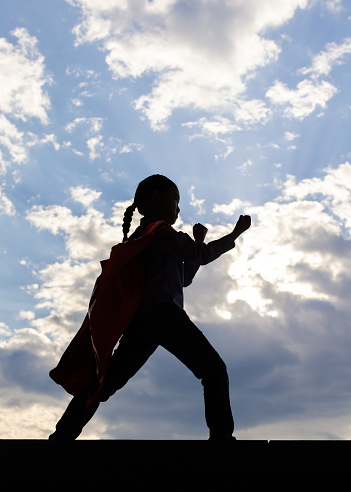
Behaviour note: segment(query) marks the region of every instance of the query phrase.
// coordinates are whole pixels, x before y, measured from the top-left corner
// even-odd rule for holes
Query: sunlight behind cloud
[[[77,43],[99,41],[107,53],[106,61],[115,78],[138,78],[152,74],[155,82],[151,92],[140,95],[135,101],[135,108],[145,115],[154,129],[163,129],[174,110],[181,108],[191,108],[218,113],[235,109],[238,121],[253,122],[267,118],[268,110],[263,102],[255,100],[236,103],[246,89],[245,76],[255,77],[255,69],[277,60],[280,50],[276,42],[263,36],[268,28],[280,26],[292,17],[298,8],[304,9],[308,5],[308,0],[289,0],[284,3],[270,0],[252,5],[252,1],[245,2],[203,1],[191,4],[172,1],[164,2],[128,2],[110,1],[107,6],[101,7],[98,3],[85,0],[70,0],[70,3],[82,9],[82,21],[75,29]]]

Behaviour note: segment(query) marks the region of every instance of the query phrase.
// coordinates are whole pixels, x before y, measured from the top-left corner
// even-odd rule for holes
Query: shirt
[[[142,252],[142,261],[145,276],[144,293],[138,312],[142,315],[160,303],[171,302],[183,310],[184,302],[183,288],[190,285],[200,266],[210,263],[236,246],[231,234],[207,243],[195,242],[188,234],[171,229],[165,232]],[[151,219],[143,218],[141,222],[141,226]]]

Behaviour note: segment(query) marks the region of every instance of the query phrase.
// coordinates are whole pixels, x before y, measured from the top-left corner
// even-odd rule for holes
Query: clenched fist
[[[204,242],[208,230],[206,227],[199,223],[198,223],[193,226],[193,235],[196,242]]]
[[[232,233],[234,240],[240,236],[245,231],[250,228],[251,224],[251,217],[247,215],[240,215],[239,219],[238,220]]]

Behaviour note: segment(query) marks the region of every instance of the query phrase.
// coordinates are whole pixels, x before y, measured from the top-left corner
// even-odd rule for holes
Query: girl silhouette
[[[75,440],[100,405],[127,383],[145,363],[158,347],[162,346],[180,360],[201,381],[204,391],[205,415],[210,440],[233,439],[234,423],[230,405],[228,373],[224,362],[202,333],[189,318],[183,307],[183,288],[189,286],[200,266],[210,263],[235,246],[235,241],[251,224],[250,216],[241,216],[231,233],[217,240],[204,244],[207,228],[197,223],[193,229],[194,240],[188,235],[171,228],[178,218],[180,195],[178,188],[171,180],[161,175],[151,175],[138,185],[132,205],[126,209],[123,224],[123,243],[112,248],[110,259],[102,263],[102,273],[96,282],[90,302],[88,313],[81,328],[63,355],[57,367],[50,372],[50,376],[74,396],[49,439],[54,440]],[[136,208],[143,217],[140,225],[128,239],[131,220]],[[112,351],[120,338],[117,348]]]

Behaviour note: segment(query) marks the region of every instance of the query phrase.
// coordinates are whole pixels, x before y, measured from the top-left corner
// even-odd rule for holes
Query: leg
[[[142,318],[135,320],[128,328],[122,338],[117,348],[111,358],[104,388],[100,401],[107,401],[109,397],[113,395],[116,391],[122,388],[139,370],[146,362],[155,351],[157,349],[158,343],[148,337],[149,333]]]
[[[210,438],[230,438],[234,429],[234,423],[230,404],[229,391],[229,384],[226,366],[221,358],[202,333],[192,322],[184,311],[182,311],[173,304],[167,303],[159,306],[156,313],[150,313],[144,321],[145,323],[144,329],[147,329],[150,336],[154,336],[158,343],[174,355],[190,369],[198,379],[200,379],[204,388],[205,412],[206,422],[210,431]]]
[[[61,418],[56,425],[56,431],[49,436],[49,440],[56,441],[66,441],[75,440],[80,434],[84,426],[92,418],[99,406],[99,402],[92,407],[86,407],[85,403],[87,399],[86,395],[80,395],[78,396],[74,396]]]
[[[135,322],[130,325],[123,336],[111,359],[104,389],[99,401],[107,401],[110,396],[125,385],[130,378],[134,376],[156,349],[158,345],[143,336],[138,332],[144,333],[142,322]],[[74,396],[56,426],[56,431],[48,438],[51,440],[74,440],[79,436],[83,428],[93,416],[97,410],[100,402],[90,407],[85,406],[87,398],[86,394]]]

